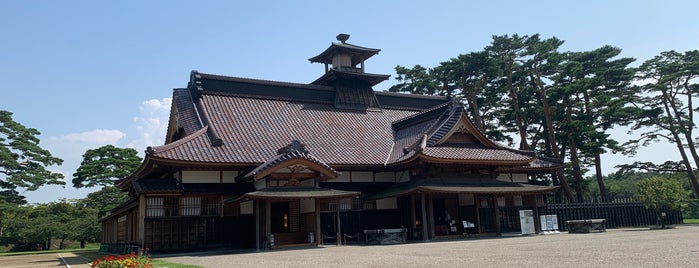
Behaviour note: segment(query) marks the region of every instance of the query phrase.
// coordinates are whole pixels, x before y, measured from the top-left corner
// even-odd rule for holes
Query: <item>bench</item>
[[[568,227],[568,233],[579,233],[602,232],[606,232],[606,219],[587,219],[583,220],[567,220],[566,223]]]
[[[366,244],[378,244],[380,245],[389,244],[406,243],[406,237],[407,229],[403,228],[396,228],[394,229],[382,229],[368,230],[364,230],[364,234],[366,239]]]

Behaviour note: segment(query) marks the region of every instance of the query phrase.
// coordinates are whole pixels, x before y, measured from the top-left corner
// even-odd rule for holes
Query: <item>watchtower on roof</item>
[[[309,59],[311,63],[325,63],[325,74],[310,84],[329,86],[335,87],[336,91],[335,106],[339,108],[358,109],[362,110],[374,108],[380,108],[379,104],[374,95],[372,87],[381,82],[388,79],[390,75],[371,74],[365,72],[365,67],[364,62],[374,55],[378,54],[380,49],[367,48],[346,43],[350,36],[347,34],[340,34],[335,37],[340,43],[333,42],[327,49],[318,55]]]

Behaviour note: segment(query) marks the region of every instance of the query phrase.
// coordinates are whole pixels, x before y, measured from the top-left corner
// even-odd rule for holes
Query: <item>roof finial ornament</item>
[[[348,34],[340,33],[342,34],[338,34],[336,37],[337,40],[344,44],[349,39],[350,35]]]

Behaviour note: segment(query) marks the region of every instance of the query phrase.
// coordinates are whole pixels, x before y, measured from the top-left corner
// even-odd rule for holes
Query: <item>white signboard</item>
[[[533,210],[521,210],[519,211],[520,217],[520,221],[521,231],[522,235],[533,234],[535,234],[535,230],[534,215]]]

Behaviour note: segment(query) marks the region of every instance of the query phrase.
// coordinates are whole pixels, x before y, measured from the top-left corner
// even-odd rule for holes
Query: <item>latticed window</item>
[[[146,216],[149,217],[160,217],[164,216],[164,198],[162,197],[148,197],[146,201]]]
[[[326,202],[322,202],[320,205],[321,207],[321,211],[337,211],[339,205],[340,211],[357,210],[362,210],[364,204],[360,199],[356,198],[348,198],[346,199],[338,200],[334,200]]]
[[[179,201],[180,207],[180,211],[179,215],[184,216],[190,216],[201,215],[202,207],[201,200],[202,202],[201,197],[180,197]]]

